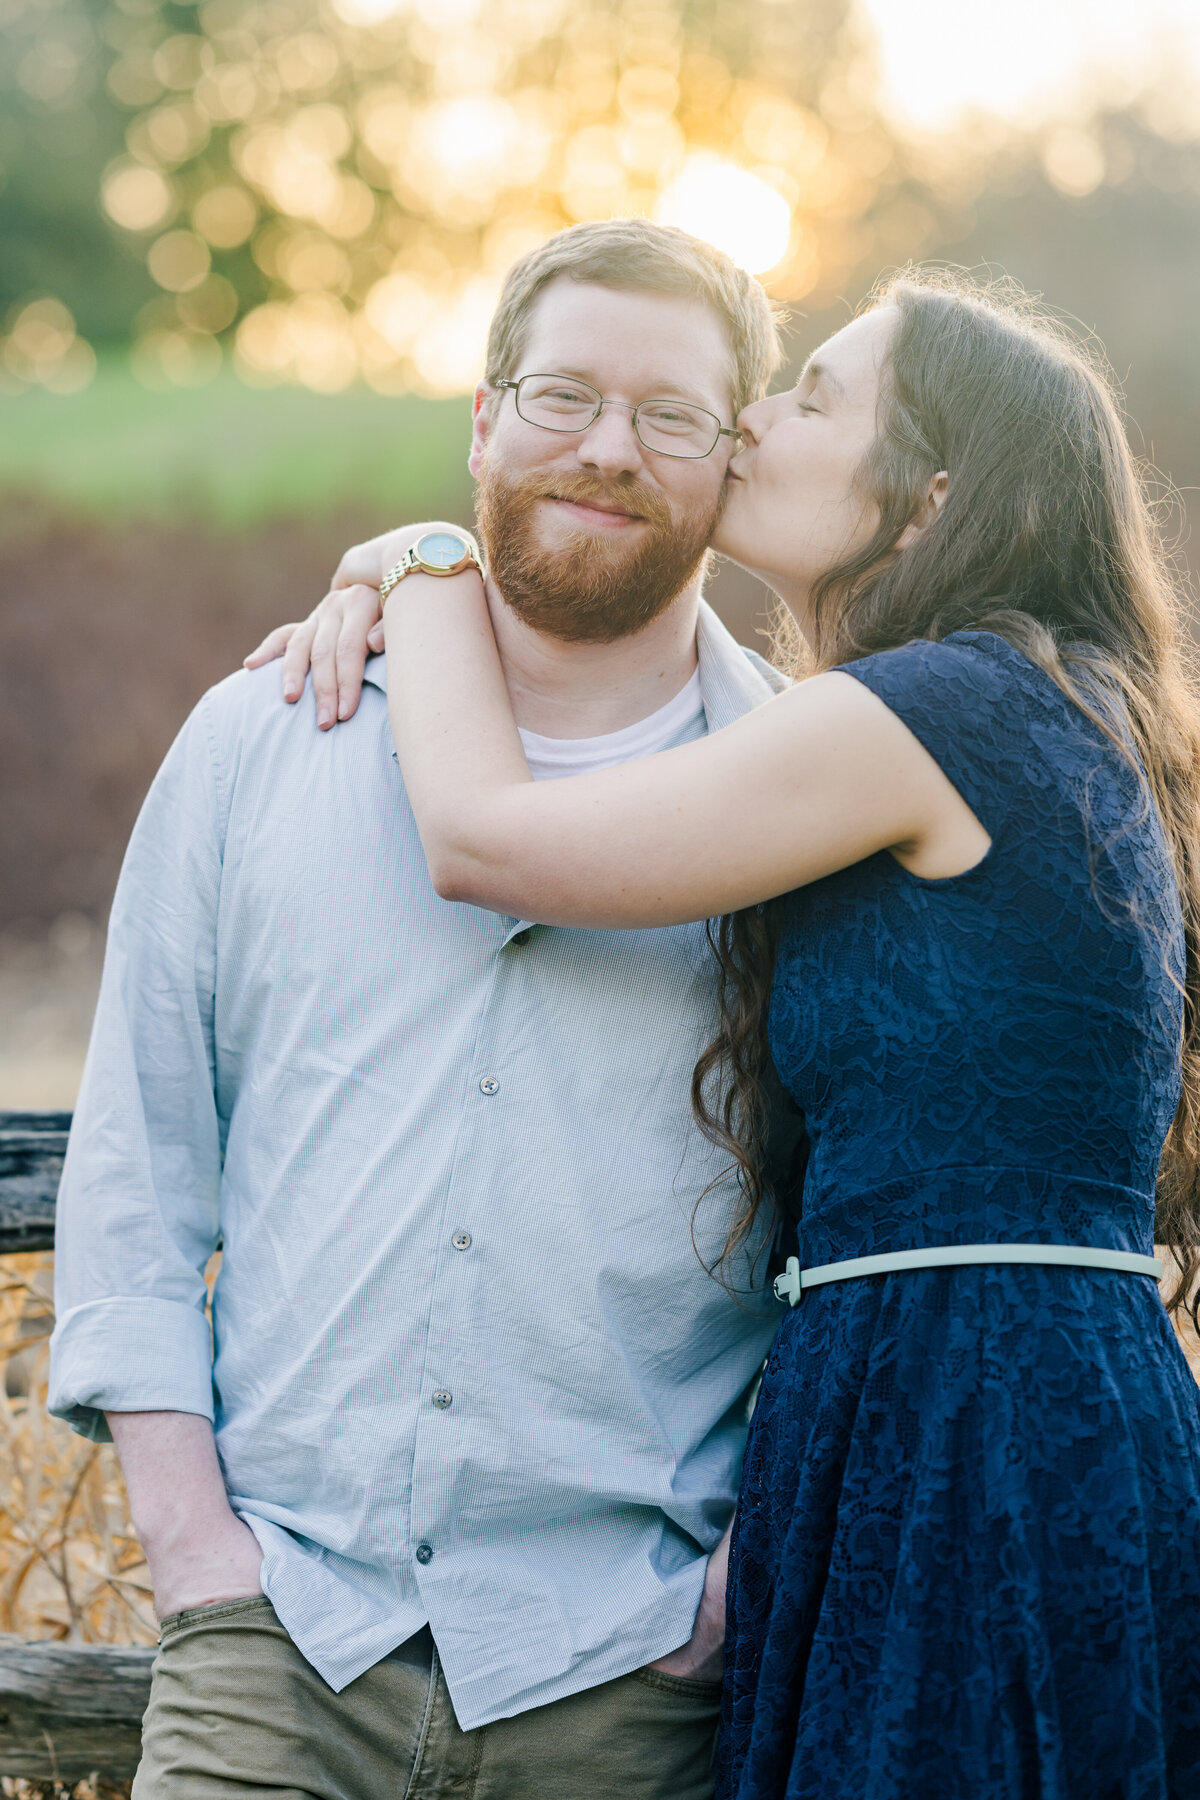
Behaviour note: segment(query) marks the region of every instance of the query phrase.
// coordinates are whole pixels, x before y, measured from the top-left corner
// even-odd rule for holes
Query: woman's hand
[[[387,532],[349,549],[340,561],[329,590],[305,620],[274,628],[243,664],[252,669],[283,657],[282,683],[284,699],[293,704],[302,694],[310,666],[319,727],[324,731],[354,715],[359,702],[367,654],[384,650],[379,587],[385,574],[423,533],[439,528],[460,529],[440,521],[429,521]]]

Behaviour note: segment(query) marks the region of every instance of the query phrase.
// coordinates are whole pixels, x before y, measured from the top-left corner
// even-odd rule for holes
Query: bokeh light
[[[228,357],[248,382],[297,381],[328,393],[360,380],[384,392],[457,393],[478,378],[489,314],[510,261],[572,221],[639,214],[678,224],[725,249],[787,301],[836,286],[855,261],[848,223],[885,188],[906,178],[837,41],[845,0],[812,0],[794,10],[770,0],[707,0],[382,0],[273,0],[269,6],[207,0],[187,30],[166,0],[96,0],[105,90],[123,117],[124,148],[101,171],[103,215],[143,261],[159,296],[136,312],[134,368],[142,380],[196,383]],[[28,78],[48,90],[64,80],[39,51]]]
[[[160,170],[123,159],[109,168],[103,177],[101,193],[105,209],[114,223],[129,231],[138,232],[153,230],[165,222],[173,210],[174,202],[171,185]]]
[[[39,0],[5,0],[24,35],[14,51],[15,82],[50,117],[66,115],[98,81],[124,140],[97,161],[101,216],[144,267],[158,297],[134,305],[135,369],[156,381],[196,381],[227,357],[247,381],[300,381],[327,393],[359,380],[385,392],[457,393],[478,377],[485,313],[511,260],[570,222],[637,214],[683,226],[764,278],[773,298],[820,310],[871,257],[877,267],[925,254],[996,180],[998,146],[1025,143],[1026,166],[1060,195],[1079,200],[1120,178],[1120,156],[1098,121],[1105,105],[1138,109],[1176,139],[1200,136],[1200,8],[1182,0],[1013,0],[1006,12],[965,0],[930,28],[920,0],[268,0],[208,0],[193,12],[161,0],[55,0],[52,29],[39,27]]]
[[[88,385],[96,371],[96,357],[90,345],[78,335],[72,314],[60,301],[47,295],[29,300],[11,311],[0,339],[0,387],[15,389],[40,386],[54,393],[71,394]]]
[[[752,273],[761,274],[776,267],[784,258],[791,234],[792,210],[783,194],[760,175],[700,151],[688,158],[679,174],[662,195],[654,214],[660,222],[677,226],[713,244]]]

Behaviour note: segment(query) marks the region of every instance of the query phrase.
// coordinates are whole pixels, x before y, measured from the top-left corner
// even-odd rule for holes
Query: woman
[[[778,592],[807,642],[808,679],[717,736],[599,775],[533,785],[513,722],[477,573],[402,580],[385,606],[393,734],[435,883],[442,894],[551,924],[650,926],[721,915],[722,1027],[695,1080],[700,1117],[738,1160],[744,1198],[731,1246],[770,1203],[761,1174],[768,1055],[804,1113],[809,1139],[798,1262],[753,1421],[731,1554],[721,1792],[739,1799],[1200,1795],[1200,1671],[1193,1612],[1200,1595],[1200,1402],[1147,1263],[1164,1142],[1159,1231],[1179,1251],[1173,1305],[1184,1305],[1200,1268],[1200,728],[1165,569],[1115,408],[1101,376],[1047,324],[943,277],[896,281],[816,355],[795,390],[746,408],[717,545]],[[887,1273],[836,1266],[879,1257]]]

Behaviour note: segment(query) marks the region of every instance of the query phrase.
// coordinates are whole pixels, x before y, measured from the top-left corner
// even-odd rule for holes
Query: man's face
[[[477,505],[480,532],[492,574],[507,604],[530,626],[567,641],[610,641],[643,628],[675,599],[698,573],[723,503],[725,473],[734,439],[722,437],[706,458],[679,459],[643,447],[633,429],[631,407],[646,399],[688,400],[732,425],[731,358],[725,322],[705,303],[665,294],[609,289],[560,277],[537,296],[525,345],[511,379],[534,373],[567,375],[585,381],[613,402],[584,432],[555,433],[519,417],[511,390],[478,389],[471,466],[479,481]]]

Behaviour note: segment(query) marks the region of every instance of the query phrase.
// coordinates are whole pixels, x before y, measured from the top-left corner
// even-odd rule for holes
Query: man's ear
[[[472,439],[468,462],[468,468],[473,477],[478,478],[491,427],[491,408],[496,393],[488,382],[480,382],[474,392],[472,412]]]
[[[945,502],[948,490],[948,472],[943,470],[935,474],[913,520],[905,528],[898,538],[896,548],[901,551],[913,546],[924,532],[937,518]]]

